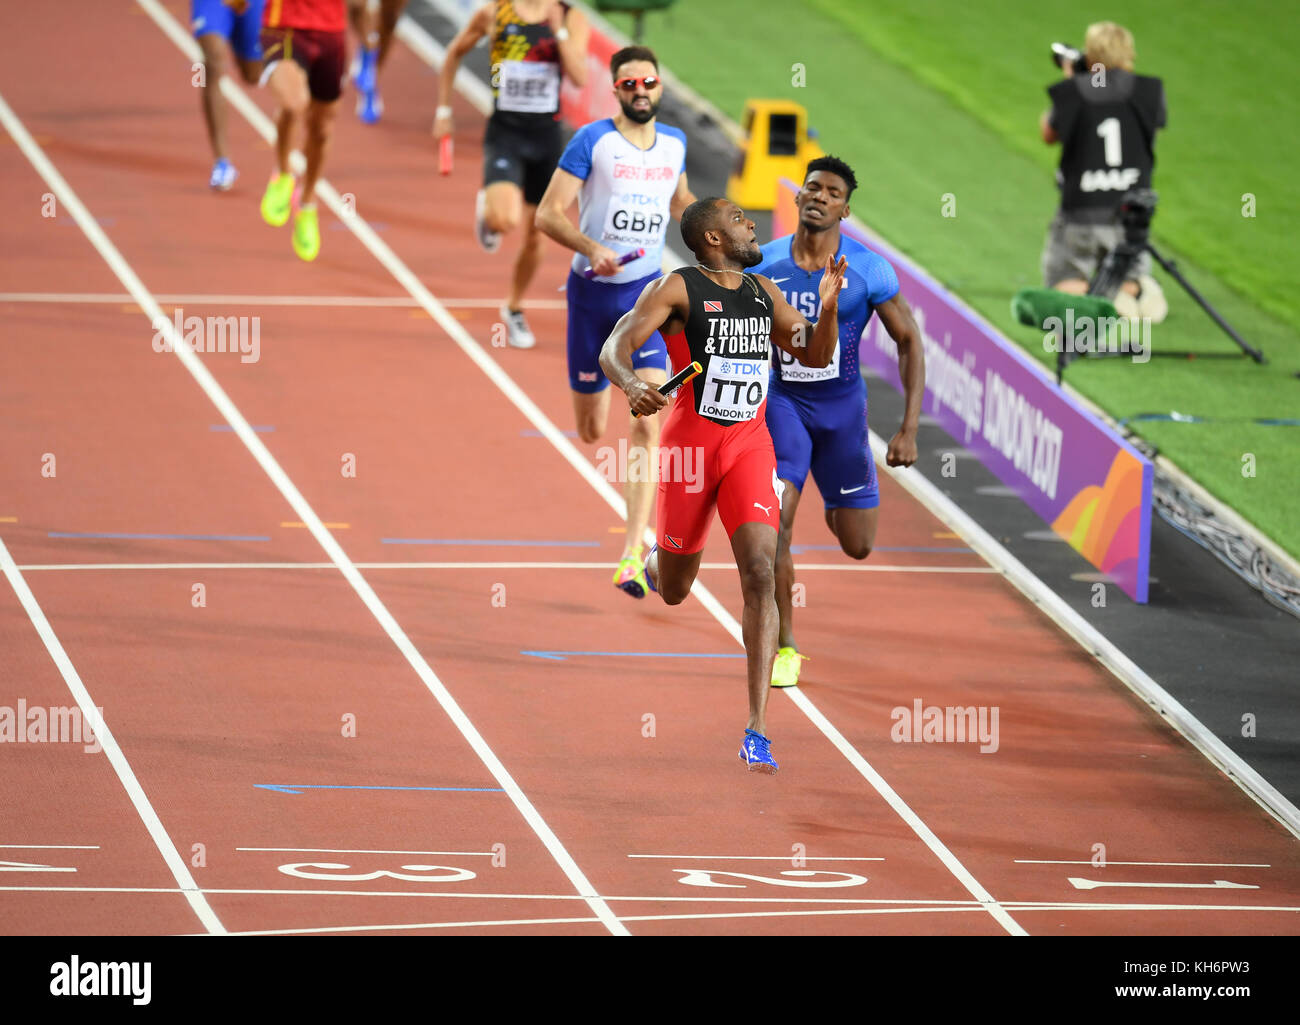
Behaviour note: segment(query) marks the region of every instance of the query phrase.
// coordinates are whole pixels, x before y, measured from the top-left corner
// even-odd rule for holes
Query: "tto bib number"
[[[700,395],[699,411],[700,415],[724,421],[743,422],[754,418],[766,397],[769,377],[767,361],[763,360],[741,359],[720,359],[716,357],[710,360]]]

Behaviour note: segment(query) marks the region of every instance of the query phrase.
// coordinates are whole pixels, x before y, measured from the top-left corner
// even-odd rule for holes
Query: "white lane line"
[[[382,850],[358,849],[285,848],[236,847],[235,851],[248,852],[308,853],[384,854],[411,855],[462,856],[476,856],[494,857],[496,852],[435,851],[419,850]]]
[[[953,912],[976,912],[983,910],[978,906],[933,906],[928,907],[770,911],[622,916],[624,922],[638,922],[768,918],[773,917],[816,917],[849,915],[922,914]],[[377,925],[327,927],[312,929],[265,930],[231,933],[238,936],[269,935],[309,935],[317,933],[339,933],[505,926],[567,924],[597,922],[591,918],[551,918],[547,919],[522,919],[487,921],[412,923]]]
[[[877,464],[990,564],[1000,569],[1008,580],[1045,615],[1158,714],[1208,760],[1295,836],[1300,838],[1300,810],[1216,736],[1113,643],[1033,573],[925,476],[886,466],[887,442],[872,431],[868,433]]]
[[[1192,912],[1211,911],[1300,912],[1300,906],[1247,904],[1183,904],[1040,901],[1003,901],[1005,907],[1021,912],[1045,911]],[[205,895],[256,896],[346,896],[442,898],[481,898],[485,899],[567,901],[583,899],[574,894],[556,895],[492,893],[439,893],[395,891],[209,889],[199,891]],[[695,898],[639,896],[606,896],[605,901],[639,903],[691,902],[698,903],[749,903],[863,905],[871,904],[921,907],[936,910],[948,907],[960,910],[982,910],[982,905],[973,901],[929,901],[925,900],[891,901],[841,900],[814,898]],[[80,887],[0,886],[0,892],[140,894],[175,894],[185,892],[175,888],[149,887]],[[621,920],[636,920],[629,916]]]
[[[409,898],[571,901],[583,900],[584,896],[576,894],[556,894],[424,891],[380,891],[307,888],[289,889],[205,888],[200,892],[211,895],[317,896],[356,896]],[[976,901],[937,899],[889,899],[780,897],[755,898],[745,897],[618,895],[602,897],[608,901],[643,903],[763,904],[869,905],[933,905],[966,906],[979,910],[982,906]],[[0,891],[51,892],[179,893],[174,888],[70,886],[29,886],[0,886]]]
[[[154,296],[160,305],[201,305],[273,307],[277,306],[387,308],[419,308],[419,303],[409,296],[391,297],[341,296],[250,295],[190,294],[160,294]],[[127,293],[0,293],[0,303],[118,305],[133,304],[135,300]],[[498,310],[502,304],[500,299],[461,298],[441,300],[449,308],[482,309]],[[547,310],[566,310],[566,300],[523,300],[523,307]]]
[[[84,721],[93,723],[95,735],[135,809],[192,909],[208,933],[225,933],[225,929],[201,892],[143,790],[106,722],[101,720],[95,704],[2,540],[0,538],[0,568],[9,582],[79,707]],[[4,99],[0,96],[0,119],[19,146],[31,158],[28,148],[36,145],[14,116]],[[55,182],[48,175],[45,180],[57,189]]]
[[[791,862],[795,860],[794,856],[723,856],[644,854],[628,854],[627,858],[644,859],[689,860],[708,860],[725,861],[748,860]],[[884,861],[884,857],[818,857],[807,856],[798,858],[799,861],[830,861],[834,862],[853,861]]]
[[[96,845],[43,845],[21,844],[0,844],[0,849],[19,849],[42,850],[97,850],[102,848]],[[4,543],[0,540],[0,544]]]
[[[334,563],[276,562],[219,563],[149,563],[25,564],[19,567],[23,572],[115,570],[179,570],[268,569],[335,569]],[[605,562],[353,562],[358,569],[403,570],[502,570],[506,569],[541,570],[595,569],[607,571],[616,565],[615,561]],[[824,564],[799,566],[799,570],[828,571],[981,574],[997,574],[997,570],[990,567],[873,566]],[[734,563],[702,563],[701,569],[735,571]]]
[[[242,931],[230,934],[237,936],[260,936],[332,934],[385,931],[404,931],[426,929],[441,929],[570,924],[592,923],[599,924],[600,919],[587,917],[571,918],[516,919],[376,925],[324,927],[313,929],[290,929]]]
[[[458,346],[555,447],[565,460],[599,493],[622,520],[627,515],[624,500],[534,402],[431,293],[420,280],[365,221],[342,203],[338,193],[322,176],[317,185],[317,195],[409,293],[414,296]],[[1028,935],[988,892],[826,718],[798,688],[784,688],[784,692],[880,794],[961,883],[1007,931],[1015,935]],[[221,86],[229,101],[269,143],[275,138],[273,124],[252,101],[225,76]],[[175,20],[154,0],[136,0],[191,59],[197,59],[198,47]],[[742,627],[698,579],[691,591],[743,648]],[[319,530],[322,547],[347,559],[295,490],[306,514],[298,517]],[[260,440],[240,417],[245,444],[271,458]],[[176,344],[177,354],[189,358],[202,370],[201,361],[183,345]],[[413,658],[421,658],[402,634]],[[384,609],[375,596],[375,606]],[[401,633],[395,621],[392,630]],[[579,892],[595,893],[594,888]]]
[[[1019,864],[1077,865],[1084,866],[1090,866],[1100,869],[1112,866],[1192,867],[1232,867],[1271,868],[1270,864],[1236,863],[1201,863],[1108,861],[1103,864],[1097,864],[1090,860],[1074,861],[1062,861],[1014,859],[1014,863]]]
[[[506,792],[580,895],[585,895],[593,913],[616,935],[629,935],[608,907],[596,896],[597,892],[383,603],[229,397],[159,309],[155,300],[73,191],[1,98],[0,108],[10,132],[116,276],[140,306],[156,330],[161,327],[172,351],[241,440],[295,513],[297,520],[303,522],[493,776]],[[136,0],[192,60],[201,59],[198,45],[155,0]],[[252,107],[247,97],[223,76],[222,85],[228,96]],[[321,179],[320,190],[338,206],[338,195]],[[253,106],[263,123],[264,137],[272,138],[270,122]],[[458,323],[443,311],[449,322]]]

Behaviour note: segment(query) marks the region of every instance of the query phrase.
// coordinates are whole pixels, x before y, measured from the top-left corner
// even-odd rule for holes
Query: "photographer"
[[[1066,78],[1048,88],[1053,107],[1043,114],[1040,127],[1045,143],[1063,145],[1057,179],[1062,201],[1049,229],[1042,257],[1044,284],[1061,291],[1084,295],[1103,258],[1124,236],[1116,218],[1121,197],[1132,189],[1151,188],[1155,132],[1167,123],[1163,85],[1159,78],[1133,74],[1135,51],[1132,33],[1111,21],[1088,26],[1082,55],[1059,44],[1053,47],[1054,59],[1059,62]],[[1156,322],[1164,319],[1167,308],[1162,292],[1150,273],[1150,256],[1144,251],[1114,301],[1122,316],[1149,316]]]

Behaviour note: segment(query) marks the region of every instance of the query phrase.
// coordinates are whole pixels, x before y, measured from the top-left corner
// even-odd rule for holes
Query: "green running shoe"
[[[806,658],[793,647],[782,647],[778,651],[773,664],[771,683],[772,687],[788,687],[797,686],[802,659]]]
[[[619,563],[613,578],[613,585],[635,598],[639,599],[643,598],[649,588],[644,571],[644,566],[641,556],[641,546],[637,545],[632,551],[632,554],[622,559]]]
[[[314,260],[319,254],[321,243],[317,211],[314,205],[300,208],[295,216],[292,240],[293,249],[300,259],[309,262]]]
[[[293,191],[296,183],[293,174],[286,173],[271,177],[261,202],[261,215],[266,223],[276,227],[283,226],[289,219],[291,212]]]

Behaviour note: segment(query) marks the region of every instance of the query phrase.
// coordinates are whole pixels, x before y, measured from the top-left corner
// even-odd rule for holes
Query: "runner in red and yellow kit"
[[[292,238],[293,250],[303,261],[315,260],[321,246],[314,190],[328,145],[345,70],[347,17],[344,0],[265,0],[262,37],[265,66],[262,82],[269,87],[277,103],[277,167],[262,198],[261,211],[265,221],[275,227],[288,222],[293,206],[295,181],[288,160],[300,125],[304,127],[306,168],[298,198]]]
[[[776,648],[778,616],[774,596],[774,565],[781,497],[774,453],[764,416],[772,345],[808,366],[823,367],[829,364],[838,340],[838,297],[848,263],[828,258],[819,288],[822,314],[814,326],[790,306],[770,279],[743,272],[763,259],[750,221],[736,204],[720,198],[697,200],[681,217],[682,239],[698,260],[697,267],[681,268],[647,285],[631,311],[622,317],[602,349],[600,364],[611,381],[626,392],[632,412],[651,416],[669,403],[665,396],[635,373],[631,354],[659,330],[665,339],[674,368],[698,362],[704,370],[682,389],[662,428],[656,542],[646,563],[646,578],[668,605],[683,602],[697,576],[715,505],[729,536],[740,576],[744,605],[742,627],[748,665],[749,720],[740,755],[751,770],[776,772],[765,724],[766,701]],[[672,472],[690,465],[696,473]]]

